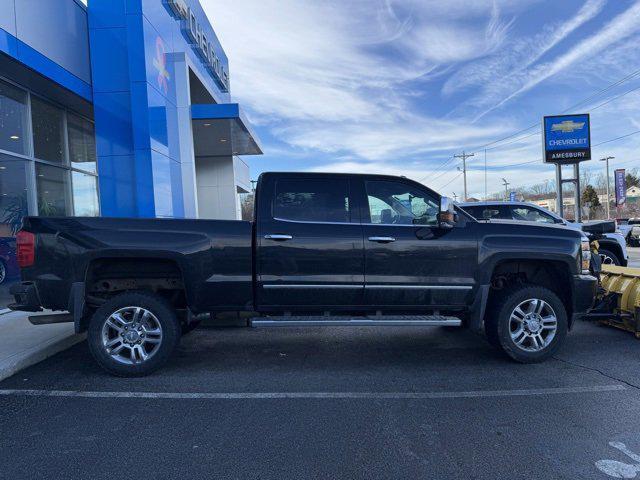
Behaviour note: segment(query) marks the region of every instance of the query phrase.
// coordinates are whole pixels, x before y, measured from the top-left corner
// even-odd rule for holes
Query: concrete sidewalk
[[[74,333],[73,323],[66,323],[34,326],[28,321],[26,312],[13,312],[0,309],[0,381],[29,366],[39,362],[85,339],[85,334],[78,335]]]

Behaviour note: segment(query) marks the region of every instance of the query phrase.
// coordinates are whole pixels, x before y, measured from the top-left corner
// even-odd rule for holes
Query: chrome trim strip
[[[413,289],[436,290],[471,290],[474,286],[460,286],[454,285],[450,286],[438,285],[374,285],[369,284],[365,285],[329,284],[267,284],[261,286],[265,289],[285,289],[289,288],[296,289],[303,289],[307,288],[320,289],[359,289],[363,288],[374,289]]]
[[[361,289],[365,286],[362,284],[349,285],[345,284],[267,284],[261,286],[265,289],[285,289],[289,288],[296,289],[303,289],[307,288],[320,289]]]
[[[260,318],[258,319],[251,319],[249,322],[251,327],[311,327],[334,326],[379,326],[448,326],[459,327],[463,323],[458,319],[449,318],[425,320],[383,319],[379,320],[371,319],[337,319],[318,320],[314,319],[310,320],[277,320],[266,318]]]
[[[474,287],[470,286],[460,286],[430,285],[378,285],[366,284],[364,288],[385,289],[414,289],[437,290],[470,290]]]

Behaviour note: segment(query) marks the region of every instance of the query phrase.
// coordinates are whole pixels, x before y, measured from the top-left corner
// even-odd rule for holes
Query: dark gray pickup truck
[[[177,346],[182,332],[190,329],[201,315],[228,311],[249,312],[250,326],[391,325],[411,326],[430,325],[460,326],[485,331],[489,342],[519,362],[538,362],[547,358],[560,347],[573,322],[592,305],[597,281],[589,273],[590,245],[580,232],[556,226],[475,220],[444,197],[409,179],[387,176],[342,174],[266,173],[259,178],[254,221],[88,218],[26,218],[17,238],[17,254],[23,281],[11,289],[16,299],[11,309],[28,311],[61,310],[63,319],[75,322],[76,331],[88,331],[88,343],[95,360],[110,373],[129,376],[148,374],[166,361]]]

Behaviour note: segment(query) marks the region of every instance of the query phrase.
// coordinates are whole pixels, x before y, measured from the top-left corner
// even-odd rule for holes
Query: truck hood
[[[479,223],[494,226],[497,230],[512,234],[516,233],[524,235],[540,235],[547,236],[552,235],[567,238],[573,238],[580,239],[587,236],[579,229],[575,229],[559,224],[549,224],[521,221],[517,220],[497,219],[491,219],[487,220],[478,220]]]

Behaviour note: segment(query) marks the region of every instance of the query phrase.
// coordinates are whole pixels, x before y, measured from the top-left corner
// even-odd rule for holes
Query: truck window
[[[531,207],[525,206],[511,206],[513,218],[515,220],[543,223],[556,223],[553,217],[537,209]]]
[[[284,179],[276,181],[276,190],[273,208],[273,217],[278,219],[296,221],[349,223],[351,219],[349,196],[348,181],[341,179]]]
[[[365,181],[370,217],[370,223],[379,224],[418,225],[436,225],[439,206],[439,200],[426,192],[400,182],[386,181]]]
[[[477,219],[482,219],[486,220],[494,218],[499,219],[511,219],[510,213],[506,211],[504,206],[486,205],[477,205],[475,206],[464,206],[463,209]]]

